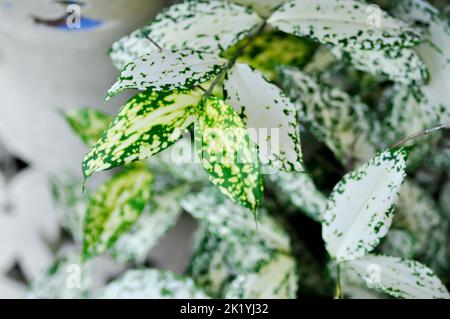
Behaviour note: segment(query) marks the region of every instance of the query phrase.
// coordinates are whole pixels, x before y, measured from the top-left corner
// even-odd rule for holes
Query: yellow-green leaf
[[[136,161],[146,159],[160,152],[175,143],[181,136],[184,130],[196,121],[196,108],[202,96],[197,91],[185,90],[156,92],[146,91],[138,94],[124,105],[106,132],[85,157],[83,163],[83,172],[86,179],[95,172],[109,169]]]
[[[149,169],[142,167],[130,169],[116,175],[95,192],[91,198],[88,207],[84,223],[84,232],[83,255],[86,258],[101,254],[114,244],[121,235],[129,230],[138,219],[151,197],[151,187],[153,179],[153,175]]]
[[[91,108],[81,108],[68,111],[63,114],[65,118],[73,130],[81,139],[87,146],[92,147],[97,141],[101,136],[111,122],[112,120],[111,116],[105,113],[96,110]]]
[[[255,212],[259,206],[263,193],[263,183],[261,173],[261,167],[256,148],[251,142],[245,124],[233,108],[226,103],[222,99],[210,98],[202,104],[202,112],[196,124],[196,140],[201,152],[200,156],[203,166],[208,173],[212,182],[227,196],[234,201],[250,209]]]

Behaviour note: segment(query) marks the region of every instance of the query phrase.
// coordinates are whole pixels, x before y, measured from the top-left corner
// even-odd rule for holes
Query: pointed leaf
[[[123,276],[111,283],[99,292],[97,297],[101,299],[206,299],[208,298],[203,291],[197,288],[192,280],[173,273],[168,271],[148,269],[142,270],[128,270]]]
[[[152,92],[148,91],[138,94],[123,106],[110,126],[103,136],[84,158],[83,165],[83,172],[86,179],[95,172],[109,169],[136,161],[146,159],[162,151],[177,141],[182,135],[183,131],[196,121],[196,108],[201,98],[201,94],[195,91],[180,90],[182,91],[158,92]]]
[[[398,46],[415,46],[419,41],[421,37],[407,24],[390,16],[380,9],[375,13],[367,10],[367,5],[355,0],[320,0],[314,1],[292,0],[281,7],[268,20],[269,24],[285,32],[304,37],[309,37],[321,43],[333,45],[348,49],[379,50],[387,47]],[[376,19],[372,22],[373,15],[379,13],[380,18],[379,25],[376,25]]]
[[[279,88],[269,82],[257,71],[244,64],[237,64],[228,72],[228,76],[224,84],[224,88],[227,96],[227,101],[241,116],[254,134],[249,134],[253,141],[258,146],[260,159],[263,164],[269,164],[278,169],[285,171],[303,171],[302,152],[300,142],[300,131],[298,123],[297,113],[295,105],[282,92]]]
[[[332,257],[339,261],[356,259],[365,255],[374,249],[386,234],[392,222],[399,190],[404,179],[408,151],[403,148],[395,150],[387,150],[379,154],[356,170],[346,175],[335,187],[329,199],[324,217],[322,234],[328,251]]]
[[[147,54],[158,49],[150,42],[149,37],[160,46],[166,49],[177,50],[189,49],[219,54],[246,36],[262,24],[262,19],[244,7],[219,0],[194,0],[172,5],[169,9],[159,14],[151,24],[142,28],[123,38],[112,46],[111,57],[115,64],[120,70],[128,63],[143,55]]]
[[[65,118],[73,130],[81,139],[88,147],[92,147],[97,141],[101,136],[111,122],[112,120],[111,116],[105,113],[96,110],[91,108],[84,108],[80,109],[75,109],[64,113]]]
[[[191,50],[174,52],[170,50],[164,50],[160,51],[155,51],[142,56],[130,63],[126,65],[119,78],[115,84],[109,89],[108,93],[107,100],[126,89],[137,89],[143,91],[149,89],[153,91],[171,91],[177,89],[189,89],[209,80],[210,80],[219,74],[227,61],[215,55]]]
[[[346,263],[346,267],[348,267],[359,275],[370,287],[381,290],[383,292],[397,298],[434,299],[450,299],[450,296],[446,288],[432,270],[416,261],[410,260],[405,260],[395,257],[368,255],[368,256]]]
[[[368,107],[356,98],[352,97],[347,93],[337,88],[329,86],[294,68],[284,67],[279,69],[282,85],[289,97],[296,102],[301,120],[306,122],[311,131],[317,138],[325,143],[344,164],[351,156],[359,161],[365,161],[372,157],[375,152],[375,147],[378,142],[378,134],[380,127],[378,120]]]
[[[158,243],[158,241],[177,221],[182,212],[179,201],[187,192],[189,188],[185,186],[182,186],[158,195],[153,198],[150,204],[146,207],[144,211],[129,233],[126,233],[121,236],[112,248],[112,254],[117,261],[124,262],[133,261],[139,264],[144,263],[150,250]]]
[[[212,182],[227,196],[234,201],[254,211],[259,207],[261,199],[263,195],[263,186],[260,163],[257,157],[257,152],[255,147],[250,140],[249,136],[244,123],[233,108],[220,99],[214,98],[209,98],[203,105],[203,110],[196,125],[196,138],[199,149],[201,153],[200,157],[204,168],[208,173]]]
[[[121,173],[117,174],[92,195],[88,207],[84,223],[83,257],[86,259],[103,253],[115,243],[121,235],[127,232],[138,219],[151,197],[151,186],[153,179],[153,175],[147,168],[130,168]]]

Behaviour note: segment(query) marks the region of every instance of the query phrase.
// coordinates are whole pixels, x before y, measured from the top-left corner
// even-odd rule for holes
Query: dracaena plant
[[[131,270],[98,292],[90,291],[89,283],[84,284],[83,296],[114,298],[293,298],[307,294],[326,296],[390,296],[404,298],[450,298],[444,283],[449,278],[448,237],[448,188],[449,146],[446,139],[450,110],[450,29],[447,17],[423,0],[394,1],[388,12],[364,1],[348,0],[228,0],[190,0],[171,5],[147,25],[114,43],[109,54],[122,74],[107,93],[106,101],[129,89],[140,90],[112,117],[91,109],[80,109],[64,114],[72,128],[91,149],[81,164],[85,180],[94,173],[118,167],[122,169],[92,194],[79,195],[74,189],[78,183],[55,178],[55,199],[63,212],[62,224],[83,247],[81,255],[87,273],[91,258],[108,252],[117,260],[142,265],[155,244],[176,222],[183,210],[200,222],[188,268],[182,276],[161,270],[143,268]],[[74,256],[59,260],[55,271],[36,280],[31,294],[38,297],[65,296],[63,267]],[[291,222],[301,214],[301,222],[321,225],[323,247],[305,245],[316,233],[301,234]],[[187,163],[174,163],[178,149],[194,149]],[[328,253],[325,258],[318,258],[317,250]],[[253,133],[265,131],[263,138]]]

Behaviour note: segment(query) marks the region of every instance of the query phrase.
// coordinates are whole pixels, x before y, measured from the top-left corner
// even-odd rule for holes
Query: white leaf
[[[244,64],[236,64],[228,73],[228,77],[224,83],[224,87],[227,97],[227,101],[243,118],[247,125],[250,131],[250,136],[255,144],[259,146],[259,156],[263,164],[270,164],[276,168],[285,171],[303,171],[302,158],[302,152],[300,144],[300,134],[296,109],[295,105],[282,92],[279,88],[269,82],[257,71]]]
[[[364,256],[377,246],[381,238],[385,236],[392,222],[395,206],[400,188],[405,176],[406,161],[408,152],[403,148],[395,150],[387,150],[379,154],[356,170],[346,175],[334,188],[330,196],[324,218],[322,234],[328,251],[337,261],[351,260]]]
[[[219,0],[201,1],[186,1],[172,6],[167,10],[158,15],[152,23],[134,32],[129,36],[123,38],[112,46],[111,58],[119,68],[139,57],[157,49],[148,38],[150,38],[160,46],[166,49],[179,50],[189,49],[219,54],[243,38],[263,23],[262,19],[244,7]]]
[[[146,269],[144,270],[128,270],[123,276],[111,283],[99,292],[97,297],[101,299],[206,299],[208,298],[201,290],[197,288],[192,280],[167,271]]]
[[[279,225],[263,211],[256,221],[252,215],[242,206],[234,203],[226,198],[213,188],[205,188],[201,193],[189,195],[180,202],[183,208],[197,219],[207,224],[210,230],[229,241],[242,242],[252,239],[257,238],[268,246],[285,251],[290,251],[289,237]]]
[[[228,288],[225,297],[227,299],[295,299],[297,294],[298,284],[297,266],[293,258],[286,256],[282,254],[278,254],[271,262],[257,271],[238,275]]]
[[[270,16],[271,13],[279,6],[287,2],[289,0],[228,0],[231,2],[249,7],[255,11],[255,12],[264,17]]]
[[[405,260],[394,257],[369,255],[362,258],[344,264],[358,274],[370,287],[378,289],[385,293],[398,298],[435,299],[450,298],[448,291],[439,279],[435,275],[432,270],[416,261],[410,260]]]
[[[120,92],[126,89],[137,89],[143,91],[150,89],[154,91],[170,91],[176,89],[186,89],[194,87],[213,78],[220,73],[227,60],[221,58],[215,55],[211,54],[188,50],[175,52],[167,50],[153,52],[142,56],[125,66],[118,81],[112,86],[108,92],[108,99],[116,95]]]
[[[373,11],[368,10],[368,5],[355,0],[318,0],[314,1],[294,0],[287,3],[275,12],[268,20],[269,24],[285,32],[300,36],[309,37],[322,43],[334,45],[349,49],[379,50],[386,47],[399,46],[412,46],[418,43],[420,37],[407,24],[388,15],[378,7],[380,18],[379,25],[370,18],[375,17]]]
[[[180,201],[181,197],[185,195],[188,189],[186,186],[181,186],[169,191],[155,196],[139,218],[129,233],[126,233],[121,236],[112,248],[112,253],[116,260],[121,262],[134,261],[137,263],[143,263],[148,256],[148,252],[157,244],[159,239],[176,223],[181,214]]]
[[[284,202],[288,202],[292,204],[297,208],[302,210],[310,217],[316,221],[320,222],[325,211],[327,199],[316,187],[312,179],[307,174],[301,173],[290,173],[280,172],[276,174],[270,174],[266,176],[272,184],[275,191],[275,196]]]
[[[373,156],[378,142],[379,122],[369,107],[356,98],[352,97],[347,93],[337,88],[326,85],[295,68],[289,67],[284,67],[279,69],[281,83],[288,96],[297,104],[300,119],[306,123],[313,134],[327,145],[344,164],[351,157],[359,161],[365,161]]]

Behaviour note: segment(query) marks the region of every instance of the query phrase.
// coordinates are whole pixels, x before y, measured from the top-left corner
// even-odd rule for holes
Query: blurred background
[[[0,0],[0,298],[21,298],[26,296],[26,289],[30,282],[53,262],[56,252],[62,249],[73,250],[69,236],[61,229],[58,208],[54,205],[51,180],[56,176],[69,176],[75,180],[81,180],[81,160],[87,149],[71,130],[61,114],[61,111],[83,107],[93,107],[114,114],[128,96],[122,96],[107,105],[103,103],[106,91],[116,79],[118,72],[113,66],[107,53],[113,42],[148,22],[169,1],[159,0],[94,0],[72,1],[42,0]],[[153,252],[153,263],[175,271],[183,268],[187,257],[179,254],[167,254],[173,245],[186,242],[180,229],[189,231],[194,225],[190,219],[181,219],[181,226],[174,229],[170,241],[163,240]],[[100,259],[94,265],[97,284],[101,285],[111,277],[122,271],[122,267],[107,259]],[[68,28],[67,23],[67,7],[76,2],[81,8],[80,28]]]

